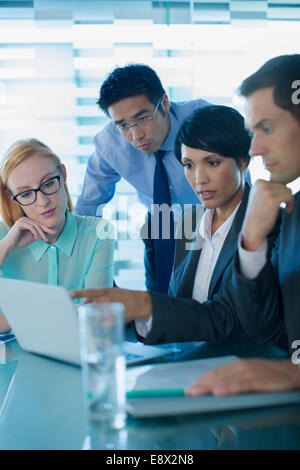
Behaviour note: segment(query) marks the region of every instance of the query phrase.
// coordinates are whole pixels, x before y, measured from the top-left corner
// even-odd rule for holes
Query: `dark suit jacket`
[[[192,212],[194,219],[193,230],[196,235],[192,241],[183,229],[183,237],[176,240],[175,258],[168,296],[154,292],[150,293],[153,306],[152,329],[143,341],[147,344],[151,344],[190,341],[209,341],[217,343],[245,334],[235,300],[235,285],[231,284],[232,269],[237,245],[237,241],[242,225],[247,205],[249,193],[249,188],[247,184],[245,193],[230,230],[225,240],[214,270],[211,280],[207,302],[201,303],[191,298],[195,275],[201,251],[202,241],[198,232],[199,218],[202,214],[202,206],[196,206]],[[269,247],[272,248],[279,232],[279,220],[269,239]],[[181,225],[185,226],[185,214]],[[187,244],[190,244],[192,249],[187,250]],[[187,218],[191,219],[191,212]],[[276,322],[277,318],[271,320]]]
[[[237,299],[241,306],[243,298],[255,298],[256,302],[251,309],[249,303],[244,309],[245,316],[248,320],[248,334],[253,335],[253,328],[258,318],[262,317],[267,318],[271,311],[276,309],[281,320],[276,324],[271,325],[267,323],[260,328],[260,342],[279,339],[287,332],[289,349],[293,352],[296,346],[292,347],[292,343],[296,340],[300,340],[300,191],[295,196],[295,205],[292,213],[283,212],[282,224],[279,238],[274,248],[271,259],[266,264],[257,277],[251,281],[240,275],[238,257],[236,257],[233,273],[233,282],[237,293]]]

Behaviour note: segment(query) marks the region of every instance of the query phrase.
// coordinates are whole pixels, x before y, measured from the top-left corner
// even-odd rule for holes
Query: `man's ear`
[[[163,109],[166,114],[167,115],[168,115],[170,108],[170,104],[167,94],[164,94],[162,97],[161,101],[161,105]]]

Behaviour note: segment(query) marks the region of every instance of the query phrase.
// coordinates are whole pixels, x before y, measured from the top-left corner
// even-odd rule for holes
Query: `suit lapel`
[[[199,226],[203,213],[203,207],[193,208],[193,213],[196,217],[197,222],[194,231],[195,235],[193,240],[186,239],[182,233],[183,238],[182,249],[186,250],[186,255],[184,257],[180,264],[177,266],[173,272],[171,280],[170,291],[171,295],[179,297],[191,297],[193,289],[195,275],[199,260],[203,240],[199,233]],[[187,246],[191,249],[186,249]]]
[[[243,220],[245,215],[249,195],[250,187],[246,184],[245,188],[245,192],[242,201],[234,219],[231,227],[225,240],[217,261],[216,265],[214,269],[209,288],[208,299],[212,298],[215,289],[226,268],[233,258],[235,254],[237,247],[237,240],[242,227]]]
[[[201,250],[194,251],[190,251],[182,264],[178,268],[175,274],[177,279],[181,281],[177,283],[178,288],[176,292],[176,296],[181,297],[191,297],[192,295],[193,288],[196,270],[198,265]]]

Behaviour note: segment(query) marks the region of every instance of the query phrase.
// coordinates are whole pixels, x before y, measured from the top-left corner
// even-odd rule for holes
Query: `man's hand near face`
[[[270,181],[257,180],[250,193],[248,207],[242,231],[242,246],[245,250],[252,251],[256,251],[264,242],[274,226],[276,221],[281,203],[286,203],[286,212],[292,212],[294,203],[294,201],[291,190],[282,183]]]

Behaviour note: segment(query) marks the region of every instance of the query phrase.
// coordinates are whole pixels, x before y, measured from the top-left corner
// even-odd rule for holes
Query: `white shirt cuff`
[[[250,251],[246,250],[242,247],[241,242],[242,235],[240,233],[238,241],[238,250],[240,262],[240,270],[242,275],[247,278],[251,280],[257,277],[259,273],[264,266],[266,262],[267,254],[267,241],[265,241],[258,250],[254,251]]]
[[[142,318],[137,318],[135,321],[134,319],[136,329],[139,335],[145,338],[151,330],[152,326],[152,315],[148,321],[147,321]]]

